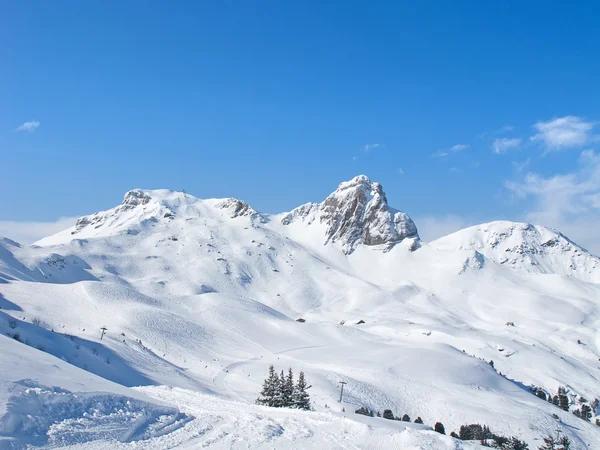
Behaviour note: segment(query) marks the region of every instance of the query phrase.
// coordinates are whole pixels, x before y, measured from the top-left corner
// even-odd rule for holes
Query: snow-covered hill
[[[537,273],[572,276],[588,282],[600,283],[600,259],[576,244],[560,233],[546,227],[523,223],[518,223],[503,221],[497,221],[467,228],[432,242],[431,245],[439,249],[455,252],[461,250],[476,251],[495,262],[518,270]]]
[[[179,191],[134,189],[113,209],[80,218],[73,227],[27,247],[6,239],[0,241],[0,333],[18,338],[1,340],[9,353],[22,358],[24,371],[2,374],[0,414],[5,415],[16,399],[10,394],[29,377],[45,387],[58,386],[71,392],[106,392],[130,397],[180,408],[164,414],[178,424],[152,436],[143,433],[157,426],[147,420],[135,436],[148,437],[144,449],[206,444],[225,448],[269,446],[299,448],[366,448],[369,440],[403,448],[460,448],[458,442],[426,430],[440,420],[448,432],[468,423],[488,424],[494,432],[521,437],[535,449],[541,436],[560,429],[573,440],[573,449],[591,448],[600,441],[600,429],[531,394],[530,384],[553,394],[561,384],[589,401],[600,395],[600,269],[597,258],[556,232],[533,225],[497,222],[467,229],[428,244],[421,242],[411,217],[388,206],[382,186],[362,176],[341,184],[325,201],[275,215],[261,214],[239,199],[199,199]],[[253,405],[269,365],[307,373],[316,413],[271,410]],[[67,429],[64,444],[95,448],[132,439],[111,437],[99,443],[95,434],[75,434],[75,416],[89,412],[83,407],[68,417],[37,428],[44,436],[33,442],[53,446],[54,429]],[[100,387],[82,381],[79,390],[55,378],[42,379],[45,371],[35,364],[54,360],[75,379],[90,372],[108,381]],[[412,426],[350,414],[360,406],[423,418],[425,426]],[[0,436],[24,442],[17,425],[0,430]],[[344,404],[338,404],[339,381],[346,381]],[[133,391],[122,386],[146,386]],[[221,410],[240,416],[237,421]]]

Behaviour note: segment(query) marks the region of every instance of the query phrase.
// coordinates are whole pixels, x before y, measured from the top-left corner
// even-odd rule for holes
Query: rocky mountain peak
[[[418,240],[417,228],[411,218],[406,214],[389,207],[386,196],[380,183],[371,181],[366,175],[359,175],[348,181],[341,183],[335,191],[319,204],[306,204],[292,211],[282,219],[282,223],[286,225],[297,220],[306,221],[310,226],[316,218],[321,223],[326,225],[325,244],[339,242],[342,246],[342,250],[347,254],[352,253],[359,244],[370,246],[385,246],[385,250],[389,250],[393,246],[406,238],[414,238]]]

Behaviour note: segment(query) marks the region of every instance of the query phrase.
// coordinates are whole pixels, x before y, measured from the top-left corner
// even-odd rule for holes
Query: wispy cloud
[[[403,169],[402,168],[398,168],[398,171],[399,175],[404,175],[405,173]]]
[[[363,149],[365,153],[369,153],[377,148],[381,146],[381,144],[365,144],[363,148]]]
[[[453,152],[458,152],[466,150],[471,146],[467,144],[457,144],[453,146],[448,149]]]
[[[507,151],[512,149],[517,148],[521,145],[522,140],[519,138],[498,138],[493,141],[492,147],[495,154],[502,154],[507,152]]]
[[[21,125],[14,130],[17,132],[27,132],[32,133],[40,126],[40,122],[35,120],[33,121],[26,122]]]
[[[529,166],[531,162],[531,158],[527,158],[526,160],[522,161],[512,161],[512,165],[516,173],[521,173]]]
[[[530,138],[533,141],[538,141],[543,143],[551,150],[557,150],[585,145],[591,140],[591,132],[595,125],[594,123],[586,121],[579,117],[575,116],[566,116],[561,118],[557,118],[544,122],[537,122],[534,126],[538,133]]]
[[[502,127],[497,131],[500,133],[508,132],[509,131],[513,131],[514,129],[514,127],[510,125],[506,125]]]
[[[434,158],[443,158],[448,156],[449,155],[447,151],[443,150],[435,152],[431,156]]]
[[[581,153],[579,159],[579,168],[572,172],[545,177],[536,173],[527,173],[521,180],[505,182],[505,186],[520,199],[533,199],[533,204],[526,216],[529,221],[555,228],[595,253],[600,254],[600,204],[600,156],[590,149]]]
[[[0,236],[4,236],[23,244],[30,244],[44,237],[51,235],[68,228],[74,225],[77,219],[76,217],[58,218],[58,221],[48,222],[18,221],[0,221]]]

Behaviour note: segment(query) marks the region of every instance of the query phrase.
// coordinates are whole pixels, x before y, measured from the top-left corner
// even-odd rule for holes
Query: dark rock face
[[[257,219],[261,222],[265,222],[266,220],[264,216],[259,213],[251,207],[244,201],[233,198],[230,198],[225,200],[217,205],[219,208],[228,210],[231,213],[230,218],[243,217],[249,217],[253,219]]]
[[[389,207],[381,185],[370,180],[365,175],[360,175],[349,181],[340,184],[337,190],[327,197],[325,201],[320,204],[309,204],[303,205],[288,214],[281,220],[285,226],[295,220],[302,220],[310,224],[316,219],[327,225],[325,243],[341,242],[344,253],[348,254],[353,252],[358,245],[376,246],[385,245],[388,249],[406,238],[418,238],[417,228],[411,218],[406,214]]]

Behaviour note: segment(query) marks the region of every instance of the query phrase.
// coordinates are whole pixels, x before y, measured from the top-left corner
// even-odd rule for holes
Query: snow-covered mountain
[[[518,270],[536,273],[564,275],[595,283],[600,283],[600,258],[591,254],[586,250],[573,242],[559,232],[546,227],[523,223],[517,223],[505,221],[497,221],[467,228],[432,242],[431,245],[441,250],[454,251],[465,250],[476,251],[495,262]]]
[[[117,207],[80,218],[71,228],[26,247],[6,238],[0,241],[0,333],[0,343],[7,362],[22,369],[0,371],[0,448],[22,448],[26,444],[102,448],[145,438],[144,449],[204,445],[229,449],[243,441],[247,447],[308,448],[344,448],[349,441],[363,449],[370,442],[403,448],[478,448],[429,431],[436,421],[443,422],[448,433],[466,423],[482,423],[499,433],[517,436],[536,448],[541,436],[560,430],[571,438],[575,449],[591,448],[600,441],[600,429],[531,394],[530,384],[552,394],[561,385],[590,402],[599,395],[600,319],[600,270],[598,259],[560,234],[544,227],[500,221],[466,229],[428,244],[420,241],[417,228],[408,215],[389,207],[382,186],[361,175],[341,185],[321,203],[310,203],[283,214],[262,214],[238,199],[199,199],[181,191],[132,189]],[[315,413],[275,410],[253,405],[269,365],[307,373]],[[360,406],[423,418],[425,425],[408,425],[352,414]],[[101,390],[105,406],[92,414],[90,404],[97,399]],[[61,414],[48,414],[44,401],[56,404]],[[346,381],[343,404],[338,403],[340,381]],[[143,420],[123,421],[123,417],[138,417],[142,409],[148,413]],[[86,422],[94,431],[87,434],[78,430]],[[34,423],[27,418],[33,414],[46,418]]]

